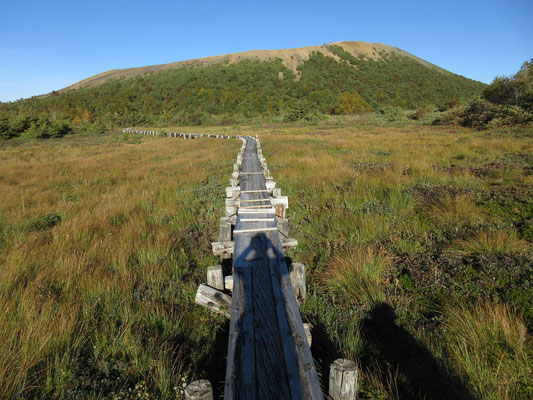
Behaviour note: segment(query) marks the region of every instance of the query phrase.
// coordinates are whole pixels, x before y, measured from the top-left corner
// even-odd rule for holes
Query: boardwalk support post
[[[232,291],[233,291],[233,275],[229,275],[231,276],[226,276],[224,279],[224,284],[225,290]]]
[[[224,290],[224,279],[223,275],[222,266],[220,265],[216,265],[212,266],[208,266],[207,269],[207,285],[212,287],[213,288],[221,290]]]
[[[292,263],[288,266],[289,270],[289,276],[290,280],[296,299],[300,302],[306,299],[306,286],[305,265],[300,263]]]
[[[355,400],[357,397],[358,370],[355,362],[347,359],[337,359],[331,364],[329,378],[329,395],[334,400]]]
[[[220,220],[219,236],[219,240],[220,242],[231,241],[232,239],[232,225],[231,221],[229,217],[221,217]]]
[[[201,380],[197,380],[186,386],[184,392],[184,396],[185,400],[213,400],[213,391],[210,382],[207,380],[203,379]]]

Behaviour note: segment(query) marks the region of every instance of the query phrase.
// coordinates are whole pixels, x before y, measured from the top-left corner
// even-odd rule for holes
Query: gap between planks
[[[256,222],[271,221],[275,221],[275,218],[241,218],[240,221],[243,222]]]
[[[273,231],[277,230],[277,227],[273,227],[269,228],[256,228],[246,229],[234,230],[233,232],[234,234],[241,233],[251,233],[256,232]]]

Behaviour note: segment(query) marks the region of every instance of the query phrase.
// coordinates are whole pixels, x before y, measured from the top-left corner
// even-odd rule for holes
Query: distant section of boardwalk
[[[289,274],[276,224],[276,215],[270,201],[257,152],[257,141],[247,137],[243,156],[240,186],[241,196],[234,233],[235,239],[233,265],[233,292],[224,399],[322,399],[323,397],[293,290],[289,278]]]

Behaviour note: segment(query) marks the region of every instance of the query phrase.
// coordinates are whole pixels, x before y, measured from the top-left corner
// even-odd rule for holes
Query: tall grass
[[[384,289],[386,272],[390,264],[390,259],[385,255],[370,247],[357,247],[346,253],[333,257],[328,268],[324,272],[324,279],[325,283],[329,289],[341,295],[350,302],[366,304],[370,307],[381,302],[385,301],[385,293]]]
[[[515,231],[505,230],[507,231],[499,230],[481,230],[470,236],[456,241],[450,245],[450,249],[463,253],[468,254],[499,253],[523,253],[528,251],[531,247],[526,241],[519,239]]]
[[[526,327],[519,313],[515,313],[508,307],[504,305],[485,303],[469,307],[462,305],[449,306],[444,310],[445,320],[446,338],[449,350],[460,372],[466,376],[469,383],[479,398],[488,399],[524,399],[530,397],[533,393],[532,383],[533,383],[531,359],[533,348],[531,340],[528,336]]]

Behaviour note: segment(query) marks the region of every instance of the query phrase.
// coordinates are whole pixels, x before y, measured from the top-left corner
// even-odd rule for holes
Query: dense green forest
[[[354,57],[339,46],[329,46],[339,60],[317,52],[299,66],[296,74],[284,66],[280,59],[268,62],[246,60],[230,65],[215,65],[199,68],[185,68],[149,73],[138,77],[110,81],[95,87],[60,92],[11,103],[0,104],[0,135],[5,138],[28,135],[36,137],[58,136],[75,131],[100,132],[115,126],[148,124],[162,127],[172,125],[230,124],[260,117],[287,121],[312,118],[322,114],[351,114],[365,112],[385,106],[392,106],[408,109],[432,105],[444,109],[475,98],[481,93],[485,85],[451,73],[428,67],[410,58],[382,52],[380,61]]]

